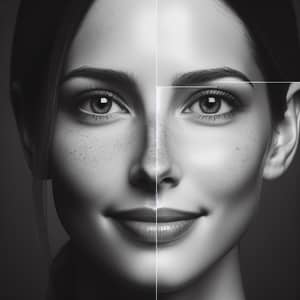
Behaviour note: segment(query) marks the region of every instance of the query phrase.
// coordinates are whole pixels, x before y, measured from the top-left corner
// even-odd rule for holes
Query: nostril
[[[130,184],[136,188],[145,192],[149,193],[154,194],[156,190],[156,183],[155,176],[151,176],[141,168],[138,168],[131,174],[130,179]]]
[[[171,177],[166,177],[164,178],[163,178],[157,182],[158,186],[168,185],[169,186],[175,186],[179,183],[178,182],[175,178]]]
[[[163,182],[161,183],[172,184],[174,183],[174,179],[173,179],[169,177],[165,178],[161,181]]]

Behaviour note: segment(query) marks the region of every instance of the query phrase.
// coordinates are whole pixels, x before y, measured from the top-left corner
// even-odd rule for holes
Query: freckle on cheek
[[[76,157],[78,159],[82,160],[86,160],[86,155],[82,152],[76,150],[76,149],[72,149],[74,150],[69,151],[69,154],[72,156]]]

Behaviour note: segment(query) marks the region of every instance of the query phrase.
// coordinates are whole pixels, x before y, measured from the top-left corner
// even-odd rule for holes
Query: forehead
[[[122,0],[95,0],[85,16],[71,45],[66,64],[66,72],[78,67],[87,66],[96,68],[117,70],[133,74],[138,81],[146,81],[150,84],[168,85],[173,78],[182,73],[198,70],[225,67],[229,67],[244,73],[252,80],[261,80],[261,75],[255,63],[251,42],[246,29],[240,19],[222,1],[216,0]]]

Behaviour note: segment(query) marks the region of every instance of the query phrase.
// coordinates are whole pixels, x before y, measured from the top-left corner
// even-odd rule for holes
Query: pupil
[[[112,101],[106,97],[105,97],[101,96],[103,97],[98,97],[94,99],[91,103],[92,108],[95,113],[104,114],[109,112],[112,106]]]
[[[214,114],[218,112],[220,108],[221,104],[221,102],[214,97],[208,97],[203,100],[199,102],[200,110],[207,114]]]

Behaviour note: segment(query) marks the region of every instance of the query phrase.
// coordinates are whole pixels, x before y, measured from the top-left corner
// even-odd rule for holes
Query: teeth
[[[182,236],[191,226],[195,220],[184,220],[180,221],[170,222],[156,223],[132,221],[128,221],[120,222],[121,225],[129,231],[139,240],[143,242],[155,244],[157,239],[157,243],[167,243],[176,240]]]

